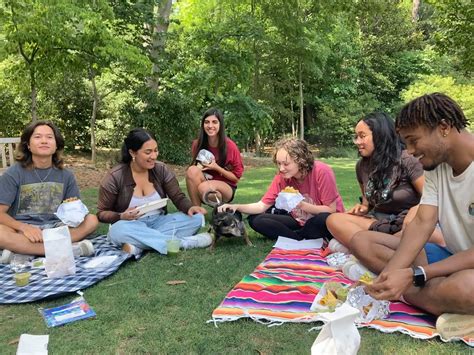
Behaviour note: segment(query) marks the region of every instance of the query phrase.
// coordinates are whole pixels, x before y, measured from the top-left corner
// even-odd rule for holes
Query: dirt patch
[[[104,164],[94,167],[89,159],[81,156],[75,156],[67,155],[65,158],[65,166],[74,172],[77,181],[80,189],[84,189],[99,186],[100,182],[108,170],[111,166],[111,164]],[[245,168],[268,166],[271,162],[271,158],[244,157],[243,159]],[[179,179],[184,178],[187,166],[183,166],[170,164],[167,164]]]

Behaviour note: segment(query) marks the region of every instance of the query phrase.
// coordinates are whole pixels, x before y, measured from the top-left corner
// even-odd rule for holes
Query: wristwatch
[[[418,287],[422,287],[425,285],[426,281],[426,273],[423,267],[421,266],[417,266],[412,268],[413,270],[413,282],[414,286]]]

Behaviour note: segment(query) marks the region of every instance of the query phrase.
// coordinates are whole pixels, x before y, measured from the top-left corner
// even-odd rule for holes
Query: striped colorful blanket
[[[258,265],[254,272],[244,277],[227,295],[223,301],[213,312],[212,319],[215,323],[247,318],[270,325],[276,325],[288,322],[314,322],[319,320],[317,313],[310,310],[313,301],[324,283],[328,281],[337,281],[344,284],[352,284],[351,280],[347,279],[342,272],[328,266],[319,249],[295,250],[285,250],[274,248],[262,263]],[[435,325],[436,317],[401,302],[392,302],[390,306],[391,313],[389,318],[368,323],[358,324],[359,327],[368,327],[389,333],[398,331],[420,339],[428,339],[440,335],[436,332]],[[469,345],[474,347],[474,339],[461,339]]]

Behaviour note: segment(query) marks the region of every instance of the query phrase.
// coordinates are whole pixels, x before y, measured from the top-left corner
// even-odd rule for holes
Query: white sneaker
[[[349,249],[339,242],[337,239],[334,238],[329,241],[328,248],[333,252],[341,252],[347,254],[349,253]]]
[[[452,338],[462,338],[467,337],[473,339],[474,337],[474,315],[459,314],[449,313],[444,313],[439,316],[436,322],[436,329],[443,339],[448,340]]]
[[[132,244],[126,243],[125,242],[122,246],[122,251],[135,256],[139,256],[143,251],[142,249]]]
[[[205,232],[181,239],[181,248],[187,250],[187,249],[200,248],[204,248],[210,246],[212,242],[212,237],[209,233]]]
[[[10,250],[5,249],[1,251],[0,256],[0,264],[9,264],[13,258],[13,254],[14,255]]]
[[[349,260],[343,265],[342,270],[345,276],[351,280],[354,281],[359,281],[359,280],[364,274],[368,273],[373,279],[377,276],[374,274],[357,260]]]
[[[73,252],[75,256],[82,256],[86,257],[90,256],[94,254],[94,247],[91,241],[86,239],[76,243],[73,243]]]

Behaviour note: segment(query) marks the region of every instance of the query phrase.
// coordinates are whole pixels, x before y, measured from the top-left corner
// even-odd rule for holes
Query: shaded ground
[[[76,155],[65,155],[65,166],[73,171],[79,186],[82,189],[94,187],[98,187],[101,180],[109,168],[111,164],[103,163],[99,163],[97,168],[93,166],[88,158]],[[244,157],[244,165],[246,169],[267,165],[271,162],[270,158],[266,158]],[[179,179],[183,178],[185,174],[186,166],[182,166],[169,164],[168,165],[175,173]]]

